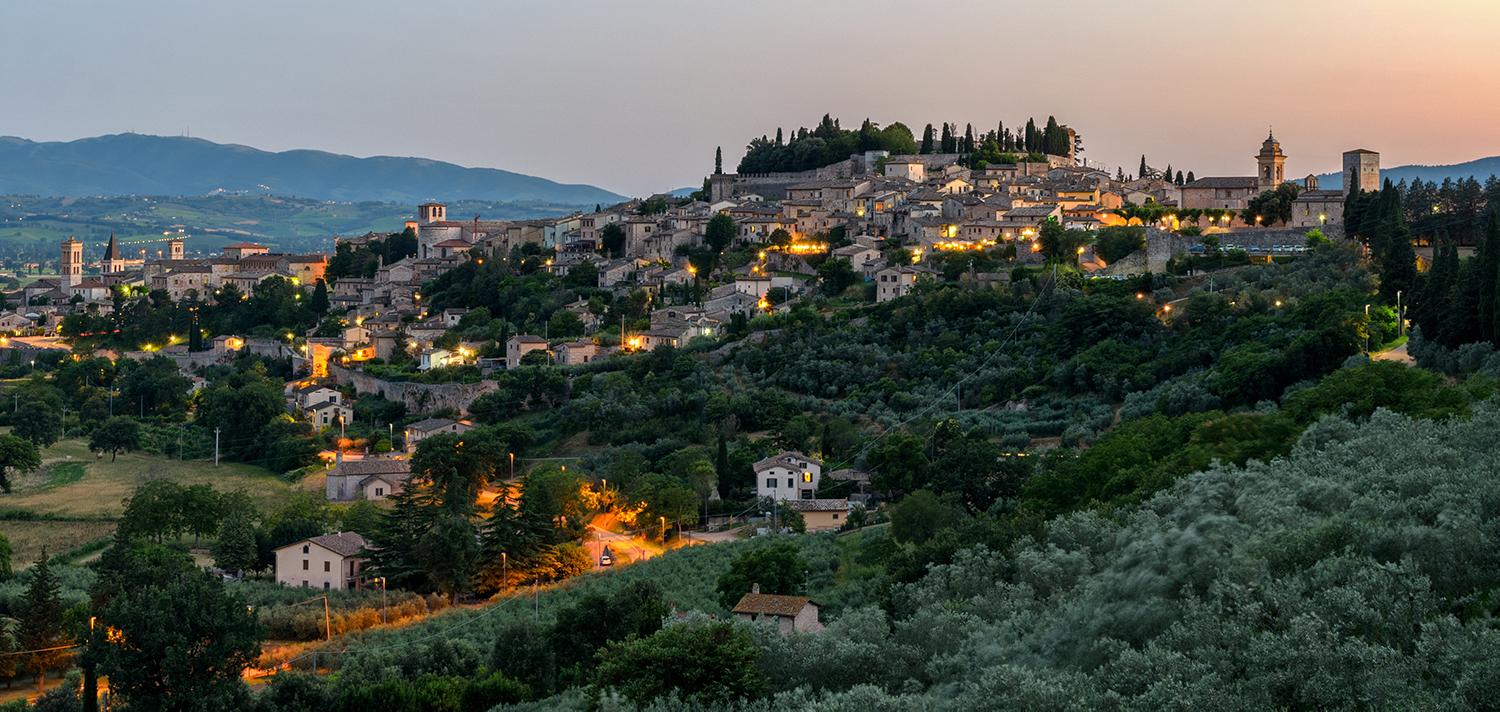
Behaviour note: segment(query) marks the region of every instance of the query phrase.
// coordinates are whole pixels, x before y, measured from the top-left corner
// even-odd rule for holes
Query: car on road
[[[614,558],[609,547],[605,546],[599,559],[599,564],[601,567],[612,566],[614,562]]]

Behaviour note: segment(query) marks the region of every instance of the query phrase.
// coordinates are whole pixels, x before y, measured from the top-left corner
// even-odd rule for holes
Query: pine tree
[[[723,174],[722,167],[722,147],[716,147],[714,174],[719,175]]]
[[[25,667],[37,677],[39,691],[44,688],[46,671],[63,666],[71,657],[71,651],[56,649],[72,645],[72,639],[65,630],[64,607],[60,598],[60,587],[44,550],[32,569],[33,576],[25,597],[25,612],[18,638],[22,650],[38,651],[25,656]]]
[[[919,153],[924,155],[933,153],[934,135],[934,128],[932,124],[928,123],[925,127],[921,144],[919,149]]]

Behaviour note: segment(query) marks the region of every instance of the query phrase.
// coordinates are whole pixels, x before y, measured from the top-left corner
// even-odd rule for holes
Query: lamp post
[[[665,517],[661,515],[660,519],[661,523],[661,540],[665,550]]]
[[[1401,300],[1403,292],[1398,289],[1397,296],[1397,306],[1398,328],[1398,337],[1403,336],[1404,334],[1404,321]]]
[[[1366,304],[1364,309],[1366,318],[1365,331],[1366,331],[1365,338],[1365,352],[1368,356],[1369,351],[1368,347],[1369,339],[1369,310],[1371,305]]]

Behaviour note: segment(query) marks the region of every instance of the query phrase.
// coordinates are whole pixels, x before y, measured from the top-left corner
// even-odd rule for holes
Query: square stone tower
[[[69,287],[82,283],[83,251],[83,243],[71,236],[61,243],[61,251],[59,267],[60,281],[63,287]]]
[[[1373,191],[1381,189],[1379,154],[1365,149],[1357,149],[1343,153],[1343,181],[1342,192],[1346,197],[1354,190]]]
[[[169,259],[174,260],[184,260],[184,241],[181,239],[174,238],[169,241]]]
[[[418,220],[422,225],[446,221],[446,206],[438,203],[426,203],[418,206]]]

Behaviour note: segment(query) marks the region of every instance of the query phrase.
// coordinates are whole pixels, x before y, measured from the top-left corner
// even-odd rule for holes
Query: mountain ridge
[[[1483,183],[1490,175],[1500,175],[1500,156],[1493,156],[1456,164],[1440,165],[1411,164],[1381,169],[1382,182],[1388,178],[1395,184],[1405,180],[1409,183],[1414,178],[1419,177],[1423,180],[1441,183],[1446,178],[1458,179],[1473,177]],[[1317,174],[1320,188],[1327,190],[1342,189],[1342,173]]]
[[[306,148],[275,152],[238,144],[223,144],[199,138],[122,133],[58,142],[38,142],[14,136],[0,136],[0,194],[28,194],[64,197],[123,195],[204,195],[218,192],[291,195],[350,202],[381,201],[412,204],[435,200],[543,201],[576,204],[611,203],[624,197],[591,185],[563,183],[494,168],[473,168],[427,158],[386,156],[358,157]]]

